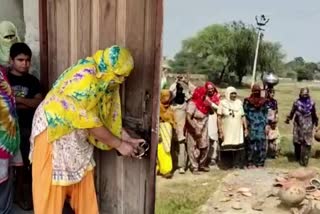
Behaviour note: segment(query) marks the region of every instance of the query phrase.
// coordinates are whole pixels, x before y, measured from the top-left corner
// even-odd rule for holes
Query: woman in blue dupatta
[[[244,100],[243,106],[248,126],[248,139],[247,148],[248,168],[254,168],[258,167],[259,168],[264,167],[266,158],[267,151],[266,142],[266,131],[268,110],[267,103],[265,98],[261,96],[261,89],[259,85],[255,84],[252,88],[252,92],[250,96]]]

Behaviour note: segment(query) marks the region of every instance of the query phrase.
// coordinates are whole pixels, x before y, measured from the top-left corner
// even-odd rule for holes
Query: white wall
[[[39,4],[38,6],[39,1],[37,0],[23,0],[23,9],[25,28],[25,41],[30,47],[33,53],[32,63],[32,67],[30,72],[39,78],[40,76],[40,49],[39,28]]]
[[[38,0],[0,0],[1,5],[0,6],[0,21],[7,20],[13,22],[18,29],[18,33],[22,41],[26,42],[30,47],[33,53],[32,62],[32,67],[29,72],[40,78],[40,60],[39,53],[40,49],[39,36],[39,19]]]
[[[25,26],[23,16],[23,1],[21,0],[0,0],[1,3],[0,8],[0,21],[4,21],[5,20],[10,21],[14,23],[18,30],[19,35],[22,40],[24,40],[25,30]]]

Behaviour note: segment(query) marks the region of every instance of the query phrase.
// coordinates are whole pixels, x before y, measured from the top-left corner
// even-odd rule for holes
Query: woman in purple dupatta
[[[308,165],[309,158],[311,151],[311,147],[313,140],[313,134],[314,128],[318,127],[318,116],[317,118],[315,103],[310,97],[308,88],[301,88],[299,97],[294,103],[291,111],[285,123],[289,123],[293,119],[293,140],[295,151],[295,157],[297,161],[299,161],[300,165],[304,166]]]

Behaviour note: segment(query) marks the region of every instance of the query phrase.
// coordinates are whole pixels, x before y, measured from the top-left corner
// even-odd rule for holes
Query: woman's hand
[[[116,149],[121,155],[126,156],[130,156],[134,157],[136,152],[136,149],[130,144],[124,141],[122,141],[119,147],[116,148]]]
[[[201,129],[197,128],[195,130],[195,134],[197,138],[200,138],[202,136]]]
[[[245,128],[244,131],[244,137],[248,137],[249,133],[249,132],[248,128]]]
[[[290,119],[288,117],[285,121],[286,124],[290,124]]]
[[[122,139],[130,144],[135,148],[137,148],[141,143],[145,143],[145,140],[144,139],[140,139],[132,138],[127,131],[123,128],[122,131]]]
[[[138,139],[130,138],[127,142],[133,146],[135,148],[136,148],[141,144],[145,143],[146,141],[143,139]]]
[[[186,77],[182,77],[182,79],[180,81],[186,84],[190,83],[189,82],[187,78]]]
[[[212,103],[211,99],[207,96],[206,95],[204,103],[208,106],[212,107]]]
[[[270,126],[268,124],[265,128],[265,136],[268,136],[270,130]]]
[[[223,131],[219,131],[219,138],[222,143],[224,140],[224,135]]]

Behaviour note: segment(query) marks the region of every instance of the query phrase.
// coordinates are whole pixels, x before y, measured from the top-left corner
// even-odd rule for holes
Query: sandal
[[[179,170],[179,174],[185,174],[185,169],[184,168],[180,168]]]
[[[193,175],[200,175],[200,172],[199,171],[195,169],[196,170],[193,170],[191,171]]]
[[[172,173],[168,173],[161,176],[167,179],[171,179],[173,176],[173,174]]]
[[[199,171],[205,172],[209,172],[210,170],[210,168],[205,166],[201,166],[203,167],[199,167]]]

